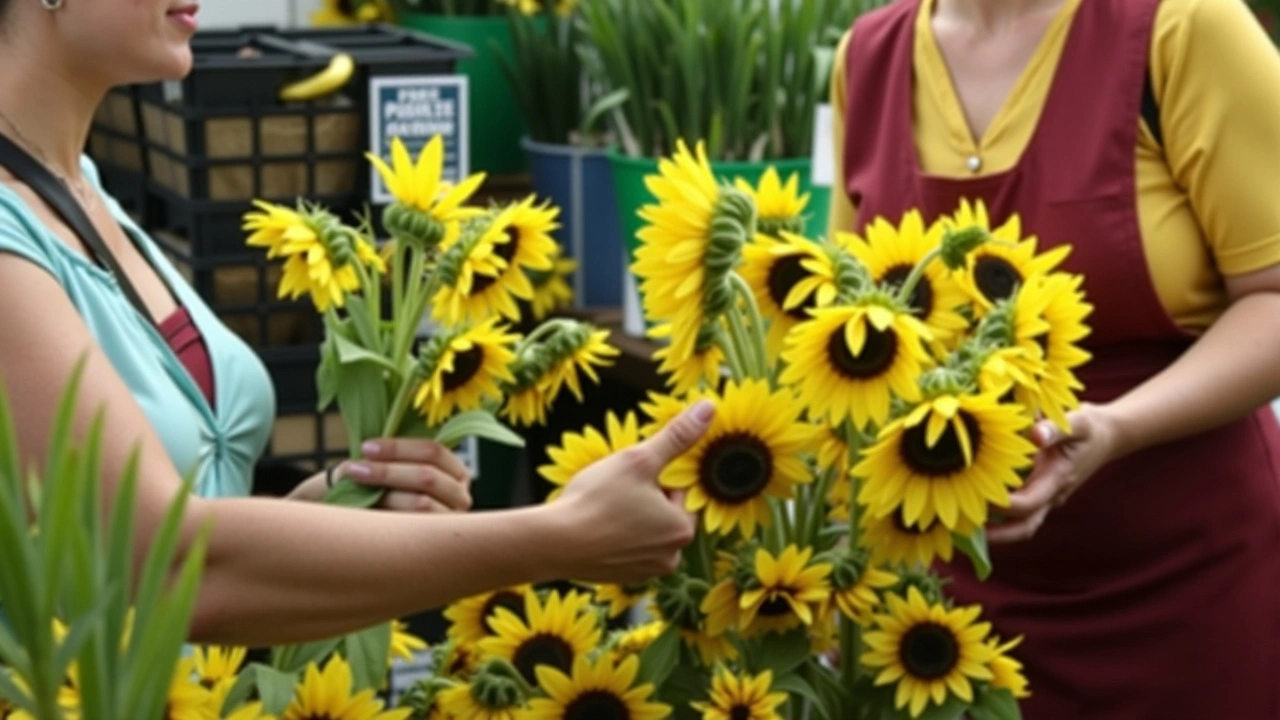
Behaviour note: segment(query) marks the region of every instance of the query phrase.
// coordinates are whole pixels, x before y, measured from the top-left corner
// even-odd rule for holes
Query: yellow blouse
[[[1147,258],[1157,293],[1172,319],[1193,332],[1206,328],[1225,308],[1227,302],[1222,277],[1256,271],[1280,262],[1280,55],[1242,0],[1163,0],[1157,13],[1151,51],[1153,90],[1160,109],[1164,148],[1159,147],[1144,123],[1136,152],[1139,216]],[[933,0],[926,0],[915,29],[914,137],[923,171],[938,176],[975,177],[964,164],[971,155],[983,158],[983,173],[999,173],[1011,167],[1029,142],[1061,56],[1076,9],[1083,0],[1066,0],[996,118],[979,141],[973,139],[930,24]],[[838,184],[843,180],[843,138],[857,131],[857,117],[846,117],[844,64],[852,31],[842,39],[833,75],[834,145]],[[832,196],[831,229],[854,229],[857,210],[838,186]]]

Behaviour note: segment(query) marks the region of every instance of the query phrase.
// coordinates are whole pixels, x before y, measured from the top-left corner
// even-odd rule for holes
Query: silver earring
[[[40,0],[41,4],[46,10],[53,11],[60,9],[64,5],[64,0]]]

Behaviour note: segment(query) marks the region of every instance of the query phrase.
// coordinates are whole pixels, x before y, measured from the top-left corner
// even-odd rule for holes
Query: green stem
[[[411,291],[407,298],[408,309],[404,316],[396,318],[397,341],[392,358],[392,362],[398,364],[404,362],[408,356],[430,297],[435,294],[439,284],[438,274],[434,273],[423,289],[420,281],[415,283],[411,280]],[[418,275],[422,275],[422,266],[417,264],[416,271]]]
[[[746,375],[737,345],[731,332],[722,325],[716,329],[716,341],[724,354],[734,382],[741,382]]]
[[[929,265],[941,256],[941,247],[932,250],[914,267],[898,291],[897,298],[900,304],[908,305],[911,297]]]
[[[561,319],[553,319],[545,322],[535,328],[533,332],[523,338],[517,345],[514,352],[518,356],[529,347],[551,333],[560,328],[571,324],[572,321]]]
[[[414,370],[409,372],[402,382],[397,392],[390,411],[386,419],[381,437],[395,437],[398,432],[417,389],[421,377],[415,363]]]
[[[726,314],[729,320],[730,331],[738,350],[743,366],[745,376],[749,378],[761,378],[763,375],[757,355],[752,347],[746,326],[740,314],[731,308]]]
[[[395,239],[393,246],[393,252],[389,269],[391,274],[392,292],[392,301],[391,318],[399,318],[403,310],[405,291],[405,270],[404,265],[405,261],[406,243]]]
[[[773,364],[769,362],[766,341],[766,330],[764,321],[753,292],[744,279],[734,271],[730,276],[735,290],[747,309],[751,327],[750,343],[758,360],[758,365],[760,372],[760,377],[772,380],[773,370]]]
[[[710,538],[705,528],[699,528],[695,536],[690,559],[694,566],[694,570],[697,577],[710,583],[714,583],[714,564],[710,544]]]
[[[360,282],[360,293],[365,299],[365,307],[370,321],[370,325],[374,330],[376,343],[368,348],[375,351],[382,346],[380,327],[381,323],[381,300],[380,285],[376,282],[377,274],[373,272],[360,261],[356,259],[353,263]]]
[[[820,475],[809,504],[804,508],[807,519],[805,539],[812,545],[816,545],[825,516],[826,504],[826,499],[832,485],[836,478],[837,473],[833,468],[828,468]]]
[[[786,545],[785,524],[785,509],[781,500],[769,499],[772,522],[766,537],[766,543],[775,555],[780,553]]]
[[[857,623],[845,617],[840,618],[840,647],[841,651],[840,670],[843,685],[849,692],[851,696],[855,694],[855,690],[860,673],[860,657],[862,653],[862,647],[861,628]]]

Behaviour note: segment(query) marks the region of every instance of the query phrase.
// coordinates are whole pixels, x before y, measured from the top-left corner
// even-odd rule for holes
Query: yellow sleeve
[[[1255,271],[1280,263],[1280,54],[1243,0],[1165,0],[1153,41],[1153,87],[1160,110],[1166,157],[1173,176],[1186,193],[1207,239],[1208,247],[1222,275],[1236,275]]]
[[[830,102],[832,106],[833,134],[832,150],[835,155],[835,171],[830,202],[828,235],[832,236],[839,231],[853,231],[856,223],[856,210],[844,190],[844,140],[846,133],[846,81],[845,68],[848,46],[852,33],[852,28],[845,33],[838,46],[833,64],[830,94]]]

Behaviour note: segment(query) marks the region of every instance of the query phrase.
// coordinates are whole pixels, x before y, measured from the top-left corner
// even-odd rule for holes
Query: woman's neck
[[[984,32],[1004,30],[1030,15],[1048,11],[1055,11],[1062,6],[1065,0],[935,0],[934,15],[938,18],[953,22],[959,22]]]
[[[64,60],[41,50],[57,46],[53,43],[7,35],[0,39],[0,51],[7,59],[0,67],[0,131],[21,145],[58,174],[68,178],[80,178],[80,158],[85,146],[94,114],[109,88],[105,83],[95,82],[90,74],[78,71]]]

